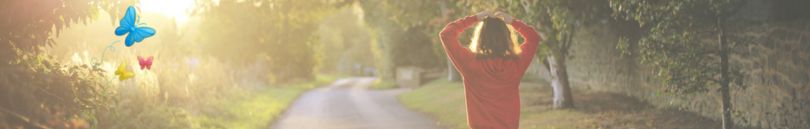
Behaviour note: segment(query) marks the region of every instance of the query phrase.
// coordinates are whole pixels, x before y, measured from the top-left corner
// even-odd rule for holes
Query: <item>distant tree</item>
[[[198,12],[205,20],[201,24],[201,30],[210,30],[205,33],[201,33],[200,45],[204,48],[205,52],[224,60],[240,65],[254,62],[258,59],[269,62],[268,68],[271,79],[279,81],[286,81],[296,79],[314,79],[314,70],[317,65],[316,57],[317,53],[315,44],[317,40],[316,33],[318,25],[322,19],[334,6],[324,1],[312,0],[282,0],[270,2],[266,1],[254,0],[241,2],[235,1],[226,1],[202,3],[202,8]]]
[[[350,63],[356,63],[363,64],[363,66],[373,66],[375,58],[369,58],[369,53],[372,53],[371,38],[371,33],[369,28],[364,24],[363,19],[359,19],[358,13],[354,7],[348,7],[346,8],[342,8],[336,13],[326,18],[320,25],[319,31],[320,35],[320,42],[318,45],[318,51],[324,55],[319,55],[319,72],[339,72],[350,73],[347,68]]]
[[[426,68],[431,68],[439,66],[444,60],[444,54],[437,50],[438,43],[437,34],[441,29],[436,22],[431,22],[442,18],[442,15],[440,3],[447,1],[443,0],[436,1],[431,0],[383,0],[379,1],[356,1],[364,10],[364,17],[377,34],[376,46],[380,49],[382,56],[381,61],[382,68],[379,68],[383,79],[393,79],[393,69],[398,66],[416,66]]]
[[[730,90],[730,82],[742,86],[741,69],[729,63],[732,48],[739,45],[744,45],[744,38],[729,33],[729,28],[740,27],[733,24],[732,16],[738,11],[745,1],[741,0],[673,0],[669,1],[647,0],[610,0],[610,6],[614,11],[614,17],[637,22],[644,32],[637,44],[638,53],[629,53],[639,55],[642,62],[653,66],[655,75],[659,77],[665,85],[667,91],[681,93],[705,92],[712,86],[720,85],[718,90],[721,95],[723,129],[733,128],[733,122],[731,116],[732,109]],[[630,45],[627,39],[623,39],[618,47],[626,50]]]

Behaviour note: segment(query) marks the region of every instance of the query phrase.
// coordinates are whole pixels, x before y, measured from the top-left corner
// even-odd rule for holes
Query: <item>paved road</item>
[[[409,110],[401,105],[396,98],[396,95],[408,90],[402,89],[386,90],[380,91],[367,89],[375,79],[373,78],[349,78],[338,80],[329,86],[313,90],[303,94],[271,128],[272,129],[434,129],[439,128],[432,119],[419,113]]]

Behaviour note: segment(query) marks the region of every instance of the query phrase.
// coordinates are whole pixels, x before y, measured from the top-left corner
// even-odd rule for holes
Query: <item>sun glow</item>
[[[177,25],[182,25],[188,22],[190,16],[191,10],[195,5],[195,0],[140,0],[141,8],[140,6],[141,11],[149,13],[156,13],[164,15],[169,17],[174,18]]]

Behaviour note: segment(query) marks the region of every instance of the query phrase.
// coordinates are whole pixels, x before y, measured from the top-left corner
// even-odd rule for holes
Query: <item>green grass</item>
[[[215,115],[206,115],[197,118],[204,127],[223,128],[246,129],[252,129],[265,128],[274,119],[281,115],[285,108],[289,106],[292,101],[301,93],[306,90],[303,88],[276,88],[272,89],[268,89],[257,93],[253,93],[232,101],[226,101],[220,105],[222,106]]]
[[[399,96],[400,101],[409,108],[429,114],[438,120],[441,125],[449,128],[460,129],[464,129],[469,128],[466,123],[466,111],[463,88],[461,82],[450,82],[445,79],[437,79],[437,81],[430,82],[424,86],[409,92],[404,93]],[[578,111],[570,110],[561,110],[539,111],[539,107],[528,107],[524,106],[521,115],[521,129],[542,128],[572,128],[581,127],[576,125],[581,124],[579,119],[586,117],[586,114]],[[524,97],[532,97],[536,94],[526,92],[532,92],[535,90],[523,90],[522,96],[524,101],[533,99],[527,99]]]
[[[267,128],[271,122],[282,115],[282,114],[299,95],[308,90],[320,86],[325,85],[335,80],[338,77],[330,76],[318,76],[316,81],[281,85],[259,91],[244,91],[242,95],[237,95],[223,99],[212,104],[214,112],[192,118],[194,120],[200,123],[201,128],[218,128],[241,129],[258,129]]]
[[[378,79],[371,85],[371,89],[380,90],[386,89],[390,89],[397,88],[397,84],[393,81],[388,81],[380,79]]]
[[[437,79],[437,81],[430,82],[422,87],[403,94],[399,96],[400,101],[407,107],[418,111],[427,113],[438,119],[440,124],[447,127],[460,129],[467,128],[466,121],[466,113],[464,99],[463,88],[461,84],[450,82],[445,79]]]
[[[536,112],[521,112],[521,124],[520,129],[552,129],[557,128],[562,129],[585,128],[600,128],[595,126],[588,120],[593,120],[585,113],[573,110],[548,110],[550,111]],[[583,127],[583,125],[591,125],[591,127]]]
[[[609,128],[719,128],[719,122],[687,112],[668,109],[658,109],[651,106],[634,98],[612,93],[587,91],[580,89],[574,89],[575,108],[559,110],[552,109],[550,87],[544,83],[522,82],[521,87],[521,114],[520,129],[550,129]],[[449,82],[444,79],[438,79],[414,90],[399,95],[400,102],[409,108],[428,114],[436,119],[443,126],[447,128],[462,129],[467,129],[463,88],[461,82]]]

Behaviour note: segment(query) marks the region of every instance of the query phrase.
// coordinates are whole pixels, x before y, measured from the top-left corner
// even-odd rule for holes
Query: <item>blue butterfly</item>
[[[136,24],[136,22],[139,22],[139,16],[137,16],[135,8],[133,6],[129,6],[124,17],[120,21],[120,25],[115,29],[115,33],[117,36],[121,36],[125,34],[130,33],[126,37],[125,41],[125,45],[128,47],[132,46],[135,42],[142,42],[146,38],[153,36],[156,32],[154,28],[143,26],[140,24]]]

